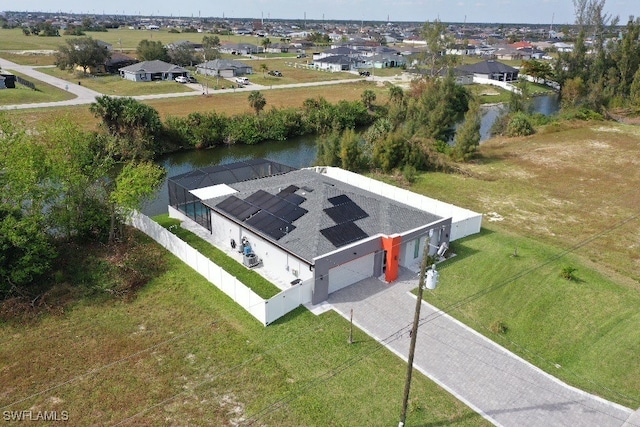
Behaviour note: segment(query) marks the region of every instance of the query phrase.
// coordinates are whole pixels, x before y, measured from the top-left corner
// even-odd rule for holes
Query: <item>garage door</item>
[[[329,294],[364,279],[373,276],[374,260],[374,254],[372,254],[359,258],[329,270]]]

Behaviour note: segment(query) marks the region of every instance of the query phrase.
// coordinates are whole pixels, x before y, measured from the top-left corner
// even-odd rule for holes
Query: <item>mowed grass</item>
[[[4,51],[0,51],[0,58],[13,62],[20,65],[37,66],[47,66],[54,65],[56,60],[55,56],[51,54],[35,53],[19,53]]]
[[[264,299],[268,299],[276,295],[282,291],[279,288],[252,270],[248,269],[205,240],[180,226],[180,221],[176,219],[170,218],[168,214],[153,217],[155,222],[168,229],[178,237],[236,278]]]
[[[631,408],[640,406],[640,369],[637,358],[640,353],[640,293],[635,289],[622,285],[582,260],[580,254],[564,253],[561,248],[546,245],[525,237],[513,235],[489,223],[480,234],[454,243],[453,250],[458,256],[439,266],[440,284],[436,290],[425,292],[425,299],[535,365],[570,384]],[[565,265],[576,268],[575,280],[563,279],[560,274]],[[506,328],[506,333],[498,333],[495,327],[499,324]]]
[[[348,345],[349,323],[333,311],[317,317],[301,307],[266,329],[204,279],[170,254],[163,252],[167,271],[143,288],[132,302],[107,299],[85,299],[57,316],[45,316],[31,326],[0,324],[0,406],[2,410],[67,411],[72,425],[256,425],[299,426],[355,425],[380,426],[395,425],[399,418],[406,366],[398,357],[384,349],[360,330],[354,330],[354,344]],[[414,375],[408,419],[409,425],[446,425],[477,426],[490,424],[423,376]]]
[[[33,103],[40,103],[60,101],[76,98],[74,94],[48,84],[34,78],[17,72],[11,71],[11,73],[35,84],[35,90],[16,82],[16,88],[0,90],[0,105],[28,104]]]
[[[640,365],[636,362],[640,349],[640,221],[639,168],[640,132],[637,127],[605,122],[570,122],[549,126],[530,138],[493,139],[481,145],[479,159],[464,167],[465,174],[422,174],[410,190],[483,213],[483,233],[455,243],[453,251],[460,255],[441,267],[441,286],[426,298],[442,309],[459,306],[452,315],[528,360],[571,384],[633,408],[640,406]],[[568,281],[559,277],[564,266],[576,268],[577,281]],[[504,336],[493,334],[491,327],[501,321],[508,329]]]
[[[118,96],[133,96],[159,94],[191,92],[194,91],[186,85],[171,81],[135,82],[124,79],[117,75],[108,75],[94,76],[89,74],[85,75],[82,72],[74,71],[61,70],[55,67],[38,69],[42,72],[75,84],[79,82],[83,85],[89,88],[105,95]]]
[[[303,66],[305,60],[277,59],[265,60],[257,59],[259,60],[242,61],[249,63],[253,68],[253,74],[248,76],[251,82],[256,84],[268,86],[274,85],[317,82],[324,81],[357,79],[361,78],[356,74],[345,72],[331,72],[309,69]],[[262,64],[266,65],[269,70],[279,70],[284,76],[278,77],[268,75],[268,71],[263,72],[261,68]]]

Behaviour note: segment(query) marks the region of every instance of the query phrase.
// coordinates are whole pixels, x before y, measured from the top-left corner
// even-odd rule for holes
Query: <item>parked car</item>
[[[244,85],[246,85],[250,83],[248,78],[244,77],[236,77],[235,80],[238,83]]]
[[[268,72],[269,75],[277,77],[281,77],[283,76],[281,72],[276,70],[272,70]]]
[[[306,58],[307,56],[306,54],[302,53],[300,54],[299,54],[295,57],[298,58]]]
[[[179,83],[186,83],[188,82],[188,78],[185,76],[177,76],[174,80]]]
[[[360,71],[359,74],[360,76],[369,77],[371,75],[369,71]]]
[[[189,76],[188,79],[188,83],[197,83],[197,79],[195,77]]]

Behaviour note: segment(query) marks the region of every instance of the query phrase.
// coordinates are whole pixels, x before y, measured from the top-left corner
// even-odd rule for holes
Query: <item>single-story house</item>
[[[361,55],[360,51],[347,46],[335,47],[337,48],[328,49],[324,51],[313,55],[314,61],[325,58],[335,56],[343,56],[348,57],[355,58]]]
[[[231,77],[253,74],[253,69],[251,65],[242,61],[222,59],[218,59],[210,61],[196,65],[196,74],[217,76],[225,78],[233,78]]]
[[[334,56],[329,56],[319,59],[313,59],[313,66],[318,69],[335,72],[342,71],[349,71],[356,70],[360,68],[367,68],[371,66],[364,58],[354,58],[349,56],[339,55]]]
[[[518,75],[519,71],[515,68],[494,60],[488,60],[478,63],[457,67],[460,71],[471,73],[476,77],[507,82],[513,82],[518,80]]]
[[[154,60],[150,61],[145,61],[124,67],[119,69],[121,77],[125,79],[138,82],[143,81],[172,80],[179,76],[189,76],[189,71],[182,67],[159,60]]]
[[[221,53],[224,53],[236,55],[244,55],[257,54],[263,52],[262,48],[256,45],[247,43],[240,43],[236,44],[232,43],[226,43],[221,45],[220,49],[219,49]]]
[[[473,213],[472,223],[466,223],[464,233],[458,234],[456,238],[475,233],[480,229],[481,215],[430,199],[438,205],[439,214],[428,211],[427,198],[380,183],[372,190],[367,189],[367,178],[336,168],[316,168],[297,169],[264,159],[255,159],[224,165],[217,165],[171,177],[168,182],[170,215],[176,218],[194,221],[206,229],[217,244],[249,255],[260,263],[245,266],[263,268],[279,281],[293,285],[304,282],[312,285],[311,304],[317,304],[326,300],[329,294],[369,277],[377,277],[389,282],[395,281],[401,268],[418,272],[424,251],[436,258],[445,252],[453,235],[459,232],[458,225],[452,230],[452,218],[458,210]]]
[[[138,60],[132,57],[122,53],[118,52],[112,52],[110,59],[107,60],[104,66],[104,71],[113,74],[118,73],[120,68],[123,68],[135,64],[139,62]]]
[[[399,54],[393,54],[384,53],[378,54],[367,58],[368,62],[375,68],[379,69],[384,68],[388,68],[401,67],[406,65],[406,57]]]

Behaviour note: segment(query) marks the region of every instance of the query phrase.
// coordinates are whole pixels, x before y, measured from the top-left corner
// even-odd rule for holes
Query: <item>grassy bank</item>
[[[0,94],[0,105],[28,104],[33,103],[40,103],[61,101],[75,98],[75,95],[69,92],[17,72],[11,71],[11,73],[33,83],[36,89],[35,90],[16,82],[14,89],[10,89],[2,90]]]
[[[531,137],[493,140],[481,145],[479,160],[463,167],[465,174],[424,173],[410,188],[414,191],[484,213],[484,232],[456,244],[457,257],[442,267],[441,286],[427,297],[429,301],[444,309],[455,306],[454,316],[540,367],[576,386],[633,408],[640,406],[640,368],[636,360],[640,350],[640,312],[640,229],[638,222],[640,171],[638,167],[640,131],[635,127],[611,123],[567,122],[550,126]],[[564,266],[576,268],[576,280],[569,281],[559,277]],[[505,334],[495,334],[501,323],[507,329]]]
[[[0,324],[0,381],[3,385],[0,401],[1,410],[67,411],[72,425],[222,425],[243,424],[291,426],[363,425],[383,426],[396,424],[399,416],[406,365],[394,355],[380,348],[376,342],[360,331],[355,331],[355,345],[347,344],[348,322],[333,312],[317,317],[304,309],[298,309],[266,329],[192,270],[164,251],[160,256],[167,271],[147,285],[132,302],[103,298],[87,298],[67,307],[60,315],[46,315],[32,325]],[[433,383],[419,375],[414,378],[408,422],[414,425],[452,425],[468,426],[489,425],[483,419]]]

